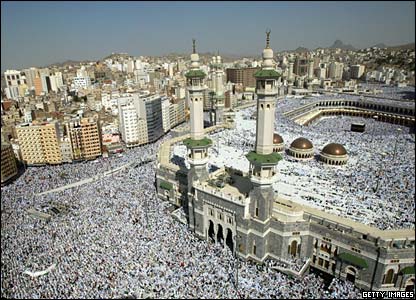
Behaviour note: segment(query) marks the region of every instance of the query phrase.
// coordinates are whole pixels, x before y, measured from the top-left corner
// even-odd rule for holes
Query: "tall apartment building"
[[[24,74],[26,78],[26,83],[29,89],[33,87],[34,87],[34,80],[37,74],[38,74],[38,70],[37,69],[32,67],[33,68],[28,69],[24,69],[22,70],[22,74]]]
[[[3,139],[3,135],[2,134],[1,147],[1,182],[2,184],[6,182],[18,174],[18,171],[15,157],[13,149],[11,144],[5,139]]]
[[[40,96],[43,92],[42,80],[39,75],[40,74],[37,74],[33,81],[34,81],[35,94],[36,96]]]
[[[18,139],[23,160],[28,165],[51,164],[58,164],[62,163],[62,157],[59,139],[59,135],[60,135],[58,123],[56,121],[51,123],[31,124],[25,124],[16,126],[16,132]]]
[[[294,67],[293,71],[296,75],[300,76],[304,76],[307,75],[309,67],[309,60],[306,58],[297,56],[295,59],[294,63]]]
[[[6,70],[4,73],[4,77],[6,85],[5,91],[6,95],[8,98],[18,100],[18,97],[23,97],[25,92],[27,88],[26,81],[26,77],[22,75],[20,71],[14,70]]]
[[[365,66],[363,65],[359,65],[359,64],[357,65],[352,65],[350,68],[350,74],[352,79],[358,79],[363,75],[365,71]]]
[[[82,118],[81,120],[77,119],[69,121],[65,124],[67,135],[69,136],[71,145],[72,157],[73,160],[87,159],[88,160],[96,158],[102,154],[101,141],[101,135],[99,126],[97,118]]]
[[[163,129],[165,133],[167,132],[171,129],[170,112],[170,108],[171,104],[169,98],[167,97],[162,97],[161,101],[162,113],[162,119]]]
[[[184,122],[185,122],[186,109],[185,108],[185,99],[181,99],[177,100],[174,100],[174,102],[169,104],[169,111],[168,122],[170,123],[169,127],[172,128]],[[166,119],[164,119],[163,122],[166,122]]]
[[[141,97],[137,94],[133,94],[132,96],[128,97],[119,98],[118,106],[119,114],[119,128],[123,140],[129,148],[135,146],[156,141],[173,126],[183,122],[185,114],[184,99],[173,104],[166,97],[162,97],[158,95],[154,95],[146,97]]]
[[[148,143],[147,124],[143,111],[141,111],[140,100],[137,94],[127,98],[120,98],[118,106],[119,112],[119,129],[122,136],[123,141],[126,143],[127,147],[132,147]]]
[[[332,79],[339,80],[343,79],[342,78],[343,72],[343,64],[338,62],[331,62],[329,66],[329,73],[328,77]]]
[[[254,73],[258,71],[261,68],[257,67],[251,67],[249,68],[230,68],[226,69],[226,74],[227,82],[230,82],[243,85],[244,89],[246,87],[255,87],[256,85],[256,81],[254,75]]]
[[[90,87],[91,83],[91,80],[89,75],[84,66],[83,66],[78,70],[77,71],[77,76],[73,78],[73,81],[75,88],[86,88]]]
[[[149,142],[153,142],[157,140],[164,135],[163,125],[162,112],[161,97],[157,95],[148,97],[142,98],[143,100],[141,103],[145,109],[147,126],[148,134],[148,138]]]

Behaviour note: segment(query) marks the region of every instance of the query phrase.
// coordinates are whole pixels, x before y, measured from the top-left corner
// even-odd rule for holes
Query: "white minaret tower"
[[[270,32],[267,33],[267,42],[266,47],[263,51],[263,61],[261,70],[255,74],[256,80],[256,92],[258,97],[257,106],[257,118],[256,141],[256,154],[266,155],[273,152],[273,139],[276,97],[278,93],[277,84],[277,79],[281,76],[275,71],[273,58],[274,56],[273,51],[269,45],[269,36]]]
[[[216,125],[222,124],[224,120],[223,121],[224,107],[224,102],[225,98],[224,94],[223,73],[222,67],[221,58],[218,53],[216,61],[217,65],[216,72],[216,118]]]
[[[314,68],[314,61],[311,57],[309,60],[308,73],[308,79],[311,80],[313,79],[314,70],[313,66]]]
[[[221,60],[221,56],[218,55],[216,61],[217,66],[216,73],[216,83],[215,88],[216,86],[216,92],[217,96],[221,96],[224,95],[223,76],[222,64]]]
[[[190,115],[191,139],[195,140],[199,140],[203,139],[204,135],[203,118],[203,92],[205,88],[203,81],[205,74],[199,67],[199,55],[195,51],[195,40],[193,40],[193,52],[191,55],[191,67],[189,72],[185,75],[187,79],[187,84],[189,95],[190,103]]]
[[[212,57],[211,70],[211,74],[212,88],[213,92],[216,92],[216,82],[217,84],[216,77],[216,56],[214,56]]]
[[[195,40],[193,40],[193,52],[191,55],[191,69],[184,75],[187,79],[187,86],[189,94],[190,118],[190,138],[184,140],[184,143],[187,147],[189,151],[188,156],[188,160],[191,166],[191,170],[196,168],[198,175],[195,179],[206,176],[206,164],[208,160],[208,149],[213,142],[209,139],[205,138],[204,128],[203,105],[203,93],[205,89],[204,80],[205,74],[199,67],[199,56],[196,52],[195,45]]]
[[[266,47],[263,52],[263,58],[262,69],[258,71],[254,74],[256,81],[257,105],[256,138],[256,146],[255,151],[249,152],[246,156],[250,163],[250,178],[253,188],[250,194],[250,205],[249,209],[251,216],[264,222],[268,220],[272,214],[274,199],[274,191],[272,185],[275,180],[275,166],[281,158],[279,154],[273,151],[273,141],[276,99],[278,91],[277,84],[280,74],[275,70],[273,58],[274,56],[273,51],[270,47],[270,31],[267,31]]]
[[[293,82],[293,73],[294,65],[294,61],[292,57],[290,57],[289,60],[288,78],[288,81]]]
[[[205,137],[203,123],[203,91],[205,90],[204,79],[206,75],[199,67],[199,56],[196,52],[195,39],[193,41],[193,52],[191,55],[191,69],[184,75],[187,79],[187,86],[189,94],[190,116],[190,138],[185,139],[184,142],[188,151],[188,161],[190,165],[190,169],[187,174],[188,187],[187,202],[188,219],[190,227],[196,232],[195,225],[195,217],[196,209],[201,210],[202,208],[201,204],[196,201],[193,192],[193,186],[195,182],[201,182],[208,179],[207,163],[208,161],[208,148],[212,145],[212,141]]]

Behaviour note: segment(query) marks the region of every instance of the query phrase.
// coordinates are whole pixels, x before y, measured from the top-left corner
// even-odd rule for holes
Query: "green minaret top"
[[[195,55],[196,51],[196,40],[194,39],[192,39],[193,45],[193,52]]]

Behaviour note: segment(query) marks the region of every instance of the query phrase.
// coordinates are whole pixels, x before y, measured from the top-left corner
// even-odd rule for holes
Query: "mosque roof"
[[[273,138],[273,144],[280,144],[284,142],[283,138],[278,134],[276,133],[274,133]]]
[[[200,70],[192,70],[188,71],[185,75],[185,77],[189,78],[198,77],[203,78],[207,75],[202,71]]]
[[[348,154],[347,153],[347,152],[343,145],[335,143],[330,143],[323,148],[322,152],[326,154],[333,155],[339,155],[339,156]]]
[[[254,77],[259,78],[279,78],[281,76],[277,71],[273,70],[257,70],[259,71],[255,72]]]
[[[308,139],[301,137],[296,139],[291,143],[291,148],[300,149],[304,149],[304,150],[308,149],[312,149],[313,147],[313,145]]]

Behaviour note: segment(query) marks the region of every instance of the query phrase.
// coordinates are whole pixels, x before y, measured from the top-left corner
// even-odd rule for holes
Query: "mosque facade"
[[[263,59],[262,68],[255,74],[257,98],[256,140],[253,151],[249,152],[246,156],[250,163],[249,172],[225,168],[208,173],[207,166],[209,160],[208,151],[213,142],[207,137],[207,133],[226,129],[228,125],[224,123],[203,129],[203,110],[204,74],[199,67],[199,57],[194,46],[191,56],[191,69],[186,75],[190,101],[190,133],[167,141],[159,148],[156,181],[159,197],[179,207],[183,207],[188,219],[188,225],[199,238],[217,242],[229,247],[238,257],[261,263],[268,259],[288,260],[294,258],[308,258],[303,269],[299,272],[299,276],[313,268],[320,272],[354,282],[356,286],[365,290],[382,291],[413,291],[415,278],[415,229],[389,230],[382,230],[282,198],[271,186],[276,181],[277,165],[282,158],[276,146],[284,142],[273,133],[277,90],[276,85],[280,75],[274,68],[273,51],[270,47],[270,32],[268,32],[266,46],[262,54]],[[191,169],[173,164],[170,160],[171,146],[182,142],[187,148],[187,158]],[[343,147],[334,143],[322,151],[322,159],[331,159],[344,162],[346,158]],[[307,141],[300,140],[292,145],[297,154],[306,155],[311,148]]]

